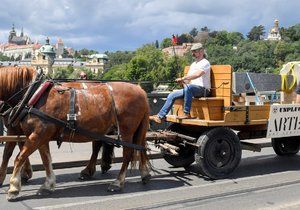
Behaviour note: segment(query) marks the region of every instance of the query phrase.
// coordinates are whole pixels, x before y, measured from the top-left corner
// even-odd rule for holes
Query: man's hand
[[[181,78],[177,78],[175,81],[181,86],[183,86],[186,82],[187,84],[187,79],[186,81],[185,77],[179,77]]]
[[[178,78],[175,80],[177,83],[182,83],[184,80],[184,78],[182,77]]]

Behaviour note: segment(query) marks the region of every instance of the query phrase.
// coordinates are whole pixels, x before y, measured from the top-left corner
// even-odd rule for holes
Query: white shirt
[[[196,61],[192,63],[189,70],[187,75],[191,75],[200,70],[201,70],[205,72],[202,76],[197,78],[190,81],[190,84],[201,86],[207,88],[205,89],[210,89],[211,87],[210,70],[211,67],[209,61],[206,59],[204,58],[198,62]]]

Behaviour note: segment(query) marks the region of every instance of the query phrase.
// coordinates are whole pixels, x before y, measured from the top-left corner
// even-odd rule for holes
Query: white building
[[[100,75],[104,73],[105,69],[105,64],[106,64],[108,60],[108,56],[105,54],[93,54],[88,56],[89,60],[88,60],[85,65],[88,69],[89,67],[93,73],[93,74],[98,75]]]
[[[268,34],[267,40],[275,40],[273,41],[281,40],[281,36],[279,30],[279,23],[278,19],[275,19],[274,23],[274,27],[270,29],[269,33]]]

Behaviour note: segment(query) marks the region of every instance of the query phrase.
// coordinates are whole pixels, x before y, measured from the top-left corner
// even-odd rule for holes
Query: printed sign
[[[293,136],[300,136],[300,104],[283,104],[279,105],[272,105],[270,109],[269,121],[268,123],[267,138],[275,138]]]

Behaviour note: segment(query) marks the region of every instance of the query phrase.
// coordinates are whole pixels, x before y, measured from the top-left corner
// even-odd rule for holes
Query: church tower
[[[14,38],[16,35],[16,33],[15,28],[13,23],[12,30],[10,32],[8,39],[8,43],[12,43],[13,36]]]

